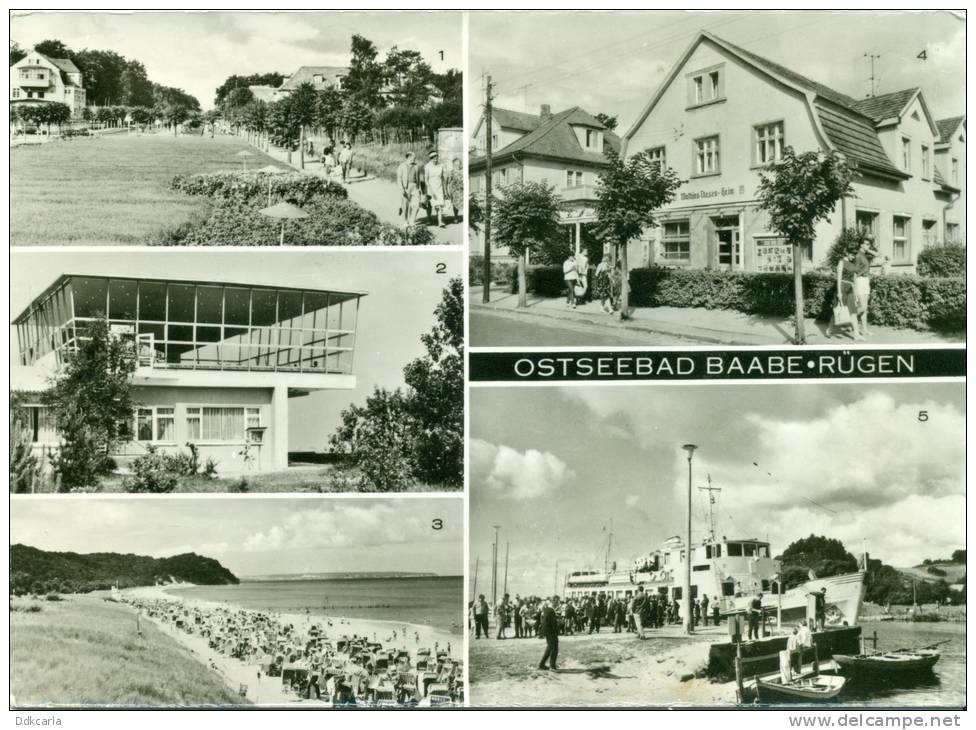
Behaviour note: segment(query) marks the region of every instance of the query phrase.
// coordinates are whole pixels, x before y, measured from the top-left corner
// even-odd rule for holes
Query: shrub
[[[56,593],[49,593],[45,598],[46,601],[57,602],[65,600],[58,594]]]
[[[733,272],[692,269],[673,269],[654,266],[630,271],[631,304],[642,307],[691,307],[711,309],[726,309],[763,316],[788,317],[793,314],[793,279],[790,273]],[[966,299],[965,280],[960,278],[930,278],[906,275],[873,276],[869,319],[872,324],[902,328],[956,331],[966,329]],[[835,276],[826,273],[810,272],[803,275],[805,316],[823,320],[830,318],[836,284]],[[530,267],[527,273],[527,289],[538,296],[549,297],[561,296],[564,290],[561,267]],[[518,291],[512,274],[512,293]]]
[[[217,473],[217,462],[212,457],[208,457],[201,474],[208,479],[213,479]]]
[[[174,491],[178,482],[178,476],[168,469],[171,458],[159,452],[155,446],[148,446],[145,454],[135,459],[132,463],[133,474],[125,477],[122,483],[123,488],[126,492],[137,493],[168,493]]]
[[[241,477],[240,479],[233,483],[228,487],[228,491],[234,493],[248,493],[250,490],[248,481],[245,477]]]
[[[834,271],[839,261],[849,254],[856,254],[867,237],[862,232],[856,228],[844,228],[835,240],[828,251],[823,267],[830,271]]]
[[[173,189],[192,196],[204,196],[216,199],[234,199],[243,202],[267,202],[269,175],[253,172],[212,173],[175,176],[171,184]],[[300,207],[317,198],[325,196],[344,199],[348,197],[344,186],[319,177],[296,172],[270,176],[272,203],[285,199]]]
[[[400,228],[391,224],[381,224],[378,239],[374,242],[380,245],[395,246],[410,246],[429,245],[434,243],[434,234],[428,227],[419,225]]]
[[[512,281],[515,274],[515,264],[509,261],[493,259],[491,263],[491,275],[492,283],[496,283],[504,284]],[[469,285],[474,286],[483,285],[483,272],[484,256],[471,256],[468,263],[469,269]]]
[[[932,575],[940,577],[945,577],[948,573],[944,570],[935,566],[927,567],[926,572]]]
[[[965,277],[966,271],[966,252],[965,247],[957,244],[947,244],[943,246],[930,246],[923,249],[918,255],[916,269],[919,276],[926,277]]]

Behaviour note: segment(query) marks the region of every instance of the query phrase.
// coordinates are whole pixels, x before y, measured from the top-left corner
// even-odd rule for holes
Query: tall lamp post
[[[684,630],[686,634],[693,634],[691,591],[691,562],[692,540],[692,462],[694,453],[698,447],[694,444],[685,444],[682,448],[687,451],[688,471],[688,484],[685,545],[685,569],[683,578],[682,597]]]

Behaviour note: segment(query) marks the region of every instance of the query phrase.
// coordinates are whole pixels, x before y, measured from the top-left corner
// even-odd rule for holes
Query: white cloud
[[[285,517],[283,521],[264,530],[247,535],[242,548],[249,552],[285,549],[342,548],[400,544],[436,540],[456,540],[461,526],[438,511],[438,506],[428,503],[413,506],[408,500],[398,500],[387,503],[358,506],[346,504],[339,510],[325,507],[294,512]],[[439,530],[432,529],[432,520],[438,517],[443,520],[443,528]]]
[[[519,500],[540,498],[557,491],[568,481],[575,477],[575,473],[567,464],[554,454],[531,449],[521,452],[504,445],[495,445],[480,439],[473,439],[470,447],[472,479],[477,483],[482,483],[506,497]]]

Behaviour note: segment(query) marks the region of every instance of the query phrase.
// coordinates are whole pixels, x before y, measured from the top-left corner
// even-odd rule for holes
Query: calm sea
[[[857,704],[873,706],[965,706],[966,668],[965,664],[966,648],[965,623],[914,623],[861,621],[864,636],[869,637],[877,630],[879,650],[892,650],[900,648],[918,648],[937,642],[948,641],[939,647],[942,654],[931,675],[906,679],[894,684],[867,686],[854,680],[843,690],[843,704]],[[873,643],[869,641],[866,646],[870,650]]]
[[[460,576],[449,577],[387,578],[336,580],[247,581],[237,585],[213,586],[198,586],[170,591],[175,595],[218,602],[228,602],[248,609],[289,613],[303,613],[307,608],[311,613],[366,619],[375,619],[426,625],[444,631],[460,634],[463,608],[463,581]]]

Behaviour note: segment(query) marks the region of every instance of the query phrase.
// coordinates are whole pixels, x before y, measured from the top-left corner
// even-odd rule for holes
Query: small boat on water
[[[906,649],[868,654],[850,655],[834,654],[833,658],[840,667],[842,672],[847,675],[864,673],[879,676],[890,674],[930,672],[941,656],[941,652],[933,648],[923,649]]]
[[[755,691],[760,702],[783,702],[802,703],[830,701],[836,699],[842,690],[846,681],[844,677],[835,675],[821,674],[817,675],[800,677],[786,682],[778,677],[757,678],[755,682]]]

